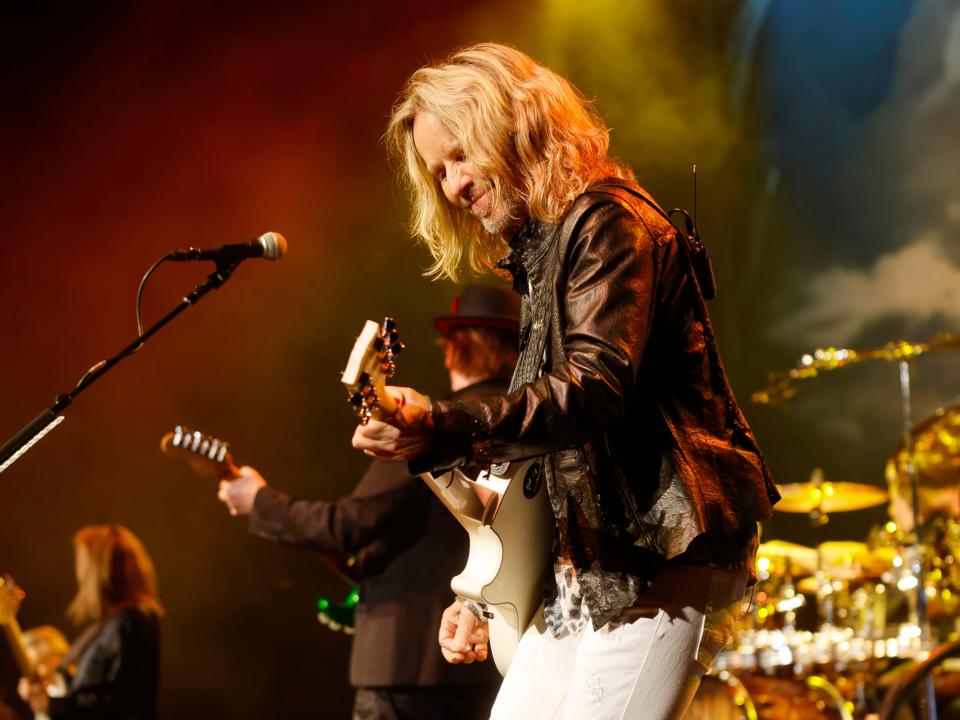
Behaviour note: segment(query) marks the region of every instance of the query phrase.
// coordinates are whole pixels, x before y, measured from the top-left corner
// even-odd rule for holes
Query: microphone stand
[[[57,395],[52,406],[45,410],[26,426],[0,447],[0,474],[4,471],[48,433],[65,419],[61,414],[73,401],[83,391],[106,373],[121,360],[137,351],[147,340],[179,314],[196,303],[209,292],[223,286],[242,260],[216,260],[216,270],[209,275],[204,282],[195,287],[193,291],[183,298],[178,305],[111,358],[98,362],[85,373],[74,389],[67,393]]]

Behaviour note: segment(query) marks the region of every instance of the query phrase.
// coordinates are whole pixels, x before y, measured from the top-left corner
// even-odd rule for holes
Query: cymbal
[[[825,513],[842,512],[863,509],[882,504],[888,500],[888,493],[881,488],[852,482],[812,482],[784,484],[777,486],[782,499],[775,505],[775,509],[783,512],[808,513],[818,510]]]
[[[789,570],[793,574],[810,574],[815,572],[817,568],[817,551],[813,548],[785,541],[775,540],[759,544],[757,554],[759,565],[765,560],[774,568],[786,565],[785,570]],[[775,569],[773,574],[777,574]]]
[[[829,541],[820,544],[815,551],[819,557],[819,563],[822,576],[812,574],[808,577],[800,579],[796,585],[797,590],[805,594],[816,594],[822,583],[837,580],[846,581],[875,580],[881,577],[884,572],[892,568],[897,552],[895,548],[887,547],[870,548],[862,542],[850,541]]]
[[[862,542],[850,541],[829,541],[820,544],[817,549],[820,556],[823,570],[832,577],[842,579],[850,579],[864,577],[878,577],[886,570],[892,567],[897,549],[890,547],[880,547],[872,549]]]
[[[816,377],[822,373],[866,361],[877,360],[895,361],[908,360],[931,351],[960,349],[960,333],[941,333],[925,342],[913,343],[903,340],[891,341],[881,348],[858,350],[846,348],[819,348],[802,356],[794,368],[788,370],[769,372],[767,387],[751,395],[752,402],[762,404],[779,404],[791,398],[797,393],[796,384],[800,381]]]
[[[940,408],[935,414],[916,425],[911,432],[912,440],[913,462],[917,471],[918,485],[927,488],[941,488],[956,487],[960,482],[960,404],[945,408]],[[910,482],[907,468],[910,455],[901,443],[887,463],[887,479],[891,482],[897,482],[902,488],[909,488]]]

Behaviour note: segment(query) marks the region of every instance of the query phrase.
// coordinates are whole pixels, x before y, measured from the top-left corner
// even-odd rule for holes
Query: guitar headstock
[[[15,619],[22,601],[25,596],[24,592],[14,581],[10,575],[5,575],[0,578],[0,625],[8,624]]]
[[[392,396],[384,391],[386,381],[394,376],[396,371],[395,358],[404,348],[393,318],[387,317],[380,325],[368,320],[354,345],[341,379],[348,389],[349,401],[359,416],[361,424],[366,424],[371,417],[390,416],[398,407]]]
[[[195,472],[202,476],[213,476],[221,478],[229,478],[236,477],[238,470],[229,451],[229,444],[215,437],[177,425],[173,432],[168,433],[161,439],[161,450],[167,455],[183,457]]]

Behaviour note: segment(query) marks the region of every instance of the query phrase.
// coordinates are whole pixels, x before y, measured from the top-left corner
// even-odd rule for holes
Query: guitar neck
[[[22,675],[28,678],[34,678],[36,671],[30,659],[22,631],[17,620],[14,618],[2,624],[3,631]]]

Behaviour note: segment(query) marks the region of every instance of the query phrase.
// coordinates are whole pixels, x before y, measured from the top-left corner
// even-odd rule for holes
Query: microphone
[[[262,258],[273,261],[281,259],[287,250],[287,243],[284,237],[278,233],[272,232],[267,232],[254,241],[224,245],[218,248],[208,249],[189,248],[185,250],[172,251],[165,256],[166,260],[177,261],[210,260],[220,263],[236,264],[249,258]]]

